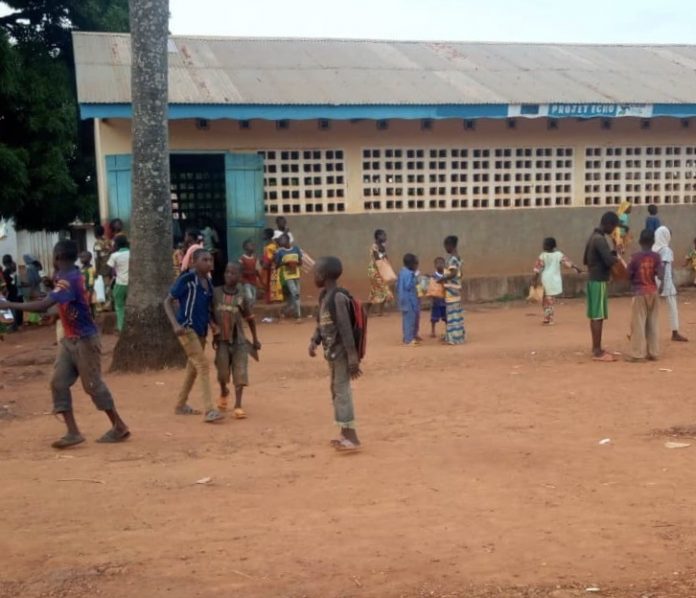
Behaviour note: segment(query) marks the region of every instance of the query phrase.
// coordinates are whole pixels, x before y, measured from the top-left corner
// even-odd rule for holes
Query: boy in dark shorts
[[[204,249],[196,249],[192,255],[192,269],[184,273],[178,278],[164,302],[165,311],[188,359],[185,379],[174,410],[177,415],[200,415],[200,411],[191,408],[186,402],[197,378],[201,389],[205,413],[204,422],[213,423],[225,418],[213,405],[208,361],[205,354],[206,338],[212,314],[213,287],[210,276],[214,266],[212,254]],[[174,301],[179,303],[178,312],[174,312]]]
[[[612,362],[617,360],[613,355],[603,350],[602,345],[603,322],[608,318],[608,303],[607,286],[611,276],[612,268],[619,260],[616,251],[612,251],[607,240],[607,236],[612,234],[619,224],[619,218],[615,212],[606,212],[601,219],[600,226],[594,230],[587,243],[584,256],[584,263],[587,267],[589,279],[586,287],[587,303],[587,316],[590,321],[593,361]]]
[[[322,345],[331,373],[331,390],[336,422],[341,431],[341,437],[330,442],[337,451],[347,452],[359,450],[360,444],[355,427],[354,408],[350,381],[359,378],[361,374],[358,352],[353,334],[350,313],[350,299],[347,294],[338,289],[338,281],[343,271],[341,261],[335,257],[325,257],[317,260],[314,271],[315,283],[318,288],[322,289],[319,300],[318,326],[310,342],[309,349],[309,357],[316,357],[317,348]]]
[[[101,377],[101,345],[99,335],[86,295],[83,275],[75,264],[78,257],[77,243],[65,239],[54,246],[54,269],[53,290],[43,299],[27,303],[11,303],[6,305],[11,309],[33,312],[45,312],[57,303],[64,336],[59,344],[51,386],[55,414],[62,413],[67,429],[67,434],[52,444],[53,448],[64,449],[84,442],[74,416],[70,389],[79,377],[85,391],[92,399],[97,409],[106,412],[113,427],[96,441],[102,443],[115,443],[123,441],[131,435],[128,428],[116,411],[111,393]]]
[[[248,385],[248,358],[250,348],[243,329],[243,320],[247,323],[253,339],[251,348],[255,353],[262,348],[258,340],[256,327],[251,302],[242,285],[242,267],[240,263],[228,263],[224,273],[224,286],[214,289],[214,316],[217,327],[217,332],[212,343],[216,353],[215,363],[221,391],[218,407],[220,411],[227,411],[229,392],[228,386],[231,375],[235,390],[234,418],[239,419],[246,419],[246,413],[241,406],[244,387]]]
[[[446,311],[446,303],[444,297],[431,297],[431,338],[436,338],[436,326],[441,321],[445,323],[447,322]],[[435,271],[432,278],[437,282],[444,280],[445,260],[441,257],[437,257],[434,262]]]

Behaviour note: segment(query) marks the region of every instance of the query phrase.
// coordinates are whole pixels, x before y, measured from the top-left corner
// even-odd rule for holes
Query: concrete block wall
[[[400,268],[403,254],[411,251],[419,256],[423,273],[431,272],[434,258],[444,254],[442,242],[446,235],[454,234],[460,237],[460,251],[464,264],[465,287],[469,301],[487,301],[525,293],[534,263],[541,250],[543,238],[554,235],[560,248],[576,263],[582,264],[585,242],[604,212],[604,208],[577,208],[530,209],[384,214],[344,214],[333,216],[289,216],[289,224],[299,244],[315,258],[324,255],[335,255],[343,259],[345,272],[343,283],[365,298],[369,288],[366,272],[373,232],[377,228],[385,228],[389,237],[388,250],[395,269]],[[661,206],[659,216],[672,231],[676,265],[680,266],[696,235],[696,206]],[[645,207],[634,208],[630,226],[636,233],[642,229],[648,211]],[[568,275],[565,286],[571,294],[580,292],[585,281]],[[683,283],[693,281],[692,272],[677,271],[678,280]],[[311,290],[311,278],[305,277],[305,288]]]

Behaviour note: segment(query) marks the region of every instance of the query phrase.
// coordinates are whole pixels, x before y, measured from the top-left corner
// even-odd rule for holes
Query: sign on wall
[[[626,117],[649,118],[653,115],[653,104],[607,104],[585,103],[559,103],[557,104],[517,104],[508,106],[508,117],[539,118],[612,118]]]

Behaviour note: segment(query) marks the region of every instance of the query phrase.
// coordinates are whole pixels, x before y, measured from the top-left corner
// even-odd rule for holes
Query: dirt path
[[[587,357],[588,334],[581,301],[559,306],[557,327],[542,328],[537,308],[506,305],[468,312],[469,345],[450,349],[431,343],[416,350],[399,347],[399,317],[372,320],[366,374],[355,388],[364,452],[349,456],[336,455],[325,444],[333,433],[325,363],[304,356],[312,324],[262,326],[262,363],[251,365],[252,386],[247,393],[248,420],[213,426],[171,414],[181,372],[107,377],[134,437],[122,446],[100,446],[93,442],[106,428],[106,418],[93,410],[81,389],[75,392],[78,419],[89,442],[70,452],[56,453],[47,446],[63,429],[49,412],[48,365],[12,365],[1,361],[0,422],[0,596],[45,597],[243,597],[550,596],[557,598],[592,595],[585,588],[600,587],[602,596],[694,597],[696,590],[695,440],[689,448],[667,450],[668,435],[655,431],[696,422],[694,393],[696,342],[678,347],[665,342],[664,359],[656,364],[592,364]],[[52,354],[50,330],[10,337],[0,348],[0,359],[39,347],[43,356]],[[606,344],[624,351],[629,300],[613,300]],[[681,296],[684,332],[696,339],[696,294]],[[194,483],[205,476],[213,479],[208,485]]]

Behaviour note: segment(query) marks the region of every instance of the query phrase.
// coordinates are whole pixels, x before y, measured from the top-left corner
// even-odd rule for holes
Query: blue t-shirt
[[[419,301],[417,291],[417,278],[415,272],[403,266],[398,276],[396,289],[399,307],[401,311],[419,311]]]
[[[189,272],[180,276],[170,290],[170,296],[179,302],[179,307],[176,317],[178,323],[185,328],[193,330],[200,337],[206,337],[210,319],[213,296],[213,286],[209,279],[204,281],[194,272]]]
[[[48,296],[59,305],[59,313],[64,333],[64,337],[68,339],[77,339],[91,337],[97,335],[98,331],[92,315],[88,297],[85,287],[83,275],[79,268],[75,267],[69,270],[57,272],[54,277],[54,289]]]
[[[661,225],[661,221],[660,221],[659,217],[650,215],[646,218],[645,229],[650,231],[654,233]]]

